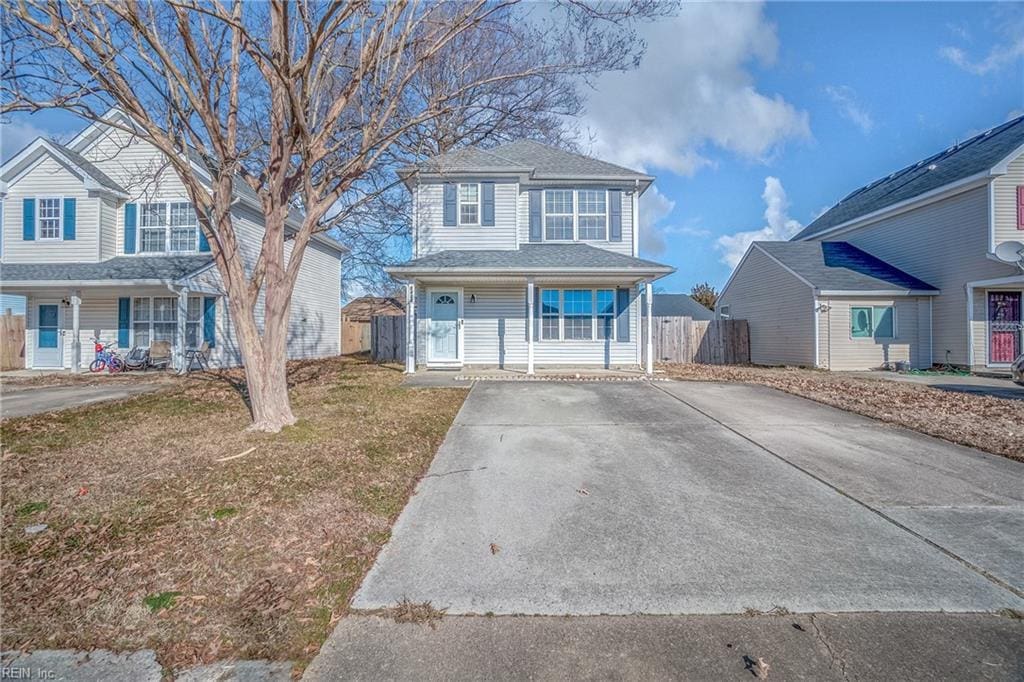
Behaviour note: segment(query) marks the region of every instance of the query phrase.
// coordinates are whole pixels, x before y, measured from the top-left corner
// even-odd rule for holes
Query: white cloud
[[[651,186],[640,199],[639,219],[640,223],[640,250],[644,253],[650,255],[658,255],[664,252],[666,248],[664,229],[659,223],[665,219],[674,209],[675,203],[660,192],[656,186]]]
[[[770,176],[765,178],[765,186],[762,197],[766,205],[764,216],[766,224],[762,229],[720,236],[715,246],[722,254],[721,261],[733,268],[737,265],[751,243],[755,241],[776,241],[787,240],[797,233],[803,225],[788,215],[789,202],[781,182],[778,178]]]
[[[762,5],[739,3],[695,3],[682,5],[678,16],[644,26],[639,30],[649,46],[638,70],[606,74],[597,80],[595,90],[590,94],[584,124],[595,136],[594,154],[633,168],[660,167],[687,176],[713,163],[703,150],[710,145],[754,161],[767,161],[786,140],[811,137],[807,113],[794,107],[780,95],[759,92],[748,66],[753,61],[769,67],[775,60],[779,45],[774,25],[765,19]]]
[[[981,76],[995,71],[1024,57],[1024,36],[1018,36],[1008,42],[993,46],[984,58],[977,60],[972,59],[963,48],[952,46],[945,46],[939,49],[940,56],[960,68],[970,73]]]
[[[855,91],[849,86],[844,85],[836,86],[829,85],[825,87],[825,93],[837,108],[840,114],[855,125],[866,135],[874,129],[874,122],[871,116],[858,101]]]
[[[37,127],[30,122],[19,120],[10,120],[0,124],[0,159],[5,160],[13,156],[37,137],[52,137],[51,132]]]

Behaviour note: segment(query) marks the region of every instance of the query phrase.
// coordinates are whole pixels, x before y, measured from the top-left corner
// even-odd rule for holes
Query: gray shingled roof
[[[685,294],[654,294],[652,298],[653,316],[674,317],[689,317],[696,320],[714,320],[714,312],[708,309]]]
[[[196,271],[212,262],[212,255],[190,255],[186,256],[124,256],[94,263],[14,263],[0,265],[0,281],[5,283],[19,281],[62,281],[133,280],[176,280]]]
[[[830,228],[988,170],[1004,159],[1024,143],[1024,115],[969,139],[941,152],[858,189],[851,193],[792,238],[798,240],[813,236]]]
[[[446,250],[416,259],[389,270],[396,272],[415,270],[453,270],[480,269],[525,272],[533,270],[557,270],[572,271],[578,269],[632,270],[667,274],[674,271],[672,267],[595,247],[587,244],[524,244],[517,250]]]
[[[652,177],[643,173],[580,154],[561,149],[532,140],[520,140],[489,149],[470,147],[461,148],[427,160],[415,166],[401,169],[402,173],[410,173],[417,170],[430,173],[507,172],[529,172],[534,179],[583,179],[594,178],[651,181]]]
[[[754,242],[754,246],[760,248],[817,288],[824,291],[891,291],[895,290],[938,291],[935,287],[846,242]]]

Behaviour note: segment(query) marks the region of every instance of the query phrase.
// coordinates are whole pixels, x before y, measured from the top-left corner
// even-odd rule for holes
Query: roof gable
[[[129,196],[125,189],[77,152],[56,142],[40,137],[34,140],[0,167],[0,178],[4,185],[4,190],[33,168],[42,157],[47,156],[54,159],[73,174],[81,179],[87,189],[125,197]]]
[[[991,170],[1024,146],[1024,115],[982,133],[862,187],[852,192],[794,236],[794,240],[810,238],[839,225]]]

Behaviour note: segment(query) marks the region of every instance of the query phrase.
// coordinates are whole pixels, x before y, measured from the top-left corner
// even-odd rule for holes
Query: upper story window
[[[198,225],[195,211],[189,202],[159,202],[140,205],[139,212],[140,253],[185,252],[197,250],[198,238]]]
[[[459,225],[478,225],[480,222],[480,188],[478,183],[462,183],[459,186],[458,202],[459,204]]]
[[[61,224],[62,214],[62,200],[59,198],[39,198],[38,203],[39,239],[44,240],[58,240],[62,238]]]
[[[579,190],[563,189],[549,189],[544,192],[544,239],[548,241],[606,240],[608,236],[608,223],[607,194],[605,190],[583,189]]]
[[[574,240],[574,190],[558,190],[545,190],[544,213],[545,240]]]

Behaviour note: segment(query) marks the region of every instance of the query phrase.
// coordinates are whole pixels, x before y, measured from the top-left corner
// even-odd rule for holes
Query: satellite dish
[[[1024,269],[1024,243],[1016,241],[1007,241],[998,245],[993,254],[1001,261],[1017,265]]]

